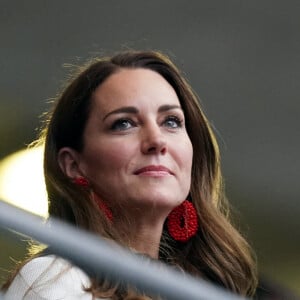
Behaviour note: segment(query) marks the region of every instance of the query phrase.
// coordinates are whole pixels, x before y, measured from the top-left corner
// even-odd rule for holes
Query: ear
[[[69,147],[64,147],[59,150],[58,157],[58,163],[63,173],[68,177],[72,179],[74,179],[82,175],[79,168],[79,153],[75,150]]]

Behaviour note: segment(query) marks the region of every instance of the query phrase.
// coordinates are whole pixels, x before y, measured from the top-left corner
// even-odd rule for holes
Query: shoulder
[[[34,258],[24,265],[14,279],[6,293],[5,299],[37,299],[35,300],[44,299],[79,299],[90,300],[92,299],[92,295],[84,290],[90,286],[90,279],[82,270],[69,263],[68,261],[53,255]]]

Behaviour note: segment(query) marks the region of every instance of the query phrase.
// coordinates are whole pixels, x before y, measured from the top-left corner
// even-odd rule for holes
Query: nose
[[[151,124],[144,128],[142,135],[141,149],[142,153],[147,154],[165,154],[167,151],[167,145],[166,140],[164,136],[161,131],[161,128],[156,124]]]

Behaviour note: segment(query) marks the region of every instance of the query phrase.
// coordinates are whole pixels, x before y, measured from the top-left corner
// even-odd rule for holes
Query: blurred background
[[[300,148],[299,134],[300,90],[300,2],[296,0],[240,0],[142,1],[138,0],[126,1],[50,1],[32,0],[28,1],[0,0],[0,104],[0,166],[8,155],[24,148],[36,138],[37,130],[41,125],[41,114],[49,108],[48,103],[60,90],[70,70],[63,65],[81,64],[91,57],[127,49],[152,49],[164,51],[183,70],[192,86],[200,97],[203,107],[216,131],[221,148],[223,169],[228,197],[238,213],[238,224],[256,251],[261,274],[300,294],[300,219],[299,184],[300,164],[298,152]],[[11,238],[1,232],[0,243],[0,276],[3,281],[6,271],[13,263],[13,259],[24,258],[26,243],[20,239]],[[29,165],[20,178],[28,178],[33,189],[38,189],[41,185]],[[14,189],[23,192],[22,183],[14,183]],[[31,199],[26,198],[24,193],[24,205],[30,205]],[[6,174],[2,171],[0,180],[4,181]]]

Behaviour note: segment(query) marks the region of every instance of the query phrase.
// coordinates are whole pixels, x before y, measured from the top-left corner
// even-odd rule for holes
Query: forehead
[[[120,106],[129,106],[133,105],[136,106],[144,104],[163,105],[168,104],[179,105],[179,100],[173,87],[158,73],[148,69],[139,68],[135,69],[122,69],[109,77],[96,89],[93,95],[93,103],[104,111],[116,108]]]

